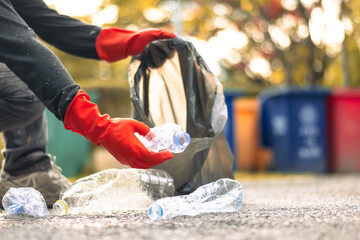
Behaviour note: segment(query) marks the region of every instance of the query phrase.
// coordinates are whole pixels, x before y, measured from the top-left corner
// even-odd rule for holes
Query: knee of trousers
[[[23,124],[27,125],[31,123],[40,117],[43,113],[45,109],[45,107],[41,101],[40,101],[35,95],[34,100],[32,103],[28,104],[28,108],[24,109],[22,112],[22,117],[23,115],[21,122],[23,122]]]
[[[39,99],[29,88],[26,84],[22,81],[12,72],[8,69],[6,65],[0,62],[0,131],[8,130],[28,125],[40,117],[43,112],[45,108],[43,104]]]
[[[27,97],[22,102],[19,98],[17,101],[7,101],[7,104],[1,103],[0,101],[0,131],[10,130],[16,128],[22,127],[30,124],[39,118],[43,114],[45,107],[41,101],[34,95],[31,98]]]

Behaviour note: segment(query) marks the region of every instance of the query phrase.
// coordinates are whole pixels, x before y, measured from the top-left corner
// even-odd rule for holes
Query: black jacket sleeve
[[[42,0],[10,0],[15,9],[23,19],[35,32],[38,36],[46,42],[65,52],[79,56],[88,58],[99,59],[99,57],[96,51],[95,46],[96,39],[102,29],[97,26],[87,24],[78,20],[59,14],[54,10],[50,9]]]
[[[79,86],[75,84],[71,77],[59,60],[50,50],[37,40],[34,32],[23,20],[17,13],[9,0],[0,0],[0,61],[6,64],[21,80],[25,82],[51,112],[53,112],[58,119],[63,120],[69,105],[79,89]]]

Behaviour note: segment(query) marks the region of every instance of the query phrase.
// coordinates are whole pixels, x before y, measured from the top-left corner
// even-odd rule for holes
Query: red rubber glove
[[[112,62],[127,58],[129,56],[133,56],[137,55],[142,52],[147,45],[151,42],[155,40],[165,39],[170,38],[174,38],[176,34],[159,29],[149,29],[143,30],[138,32],[124,29],[116,28],[107,28],[102,30],[97,38],[96,43],[96,49],[98,54],[100,58],[108,62]]]
[[[84,91],[79,90],[70,105],[66,113],[64,121],[64,127],[67,129],[80,134],[84,136],[96,145],[101,145],[111,153],[120,163],[128,165],[134,168],[150,168],[172,158],[172,153],[168,151],[164,151],[157,153],[149,151],[137,138],[134,134],[135,131],[142,135],[146,135],[150,130],[146,125],[138,121],[131,119],[113,119],[107,114],[101,116],[98,106],[91,102],[90,98]]]

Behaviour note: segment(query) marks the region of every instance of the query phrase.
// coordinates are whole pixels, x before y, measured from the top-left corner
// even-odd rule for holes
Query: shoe
[[[14,188],[23,187],[32,187],[38,190],[43,196],[45,200],[48,208],[52,207],[55,202],[59,199],[60,192],[69,188],[71,183],[66,177],[61,174],[61,168],[55,165],[55,160],[51,162],[51,168],[46,171],[39,171],[24,175],[17,176],[13,176],[6,172],[2,168],[0,175],[0,205],[3,209],[1,202],[3,197],[10,187],[16,187]]]

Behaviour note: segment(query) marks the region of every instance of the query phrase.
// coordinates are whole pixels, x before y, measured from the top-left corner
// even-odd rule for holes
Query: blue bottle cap
[[[17,215],[23,213],[24,211],[24,210],[23,206],[22,206],[15,202],[11,202],[10,207],[9,205],[9,210],[11,214]]]
[[[157,204],[153,204],[149,207],[148,212],[148,216],[150,220],[156,221],[161,219],[163,215],[163,210],[161,206]]]
[[[183,131],[184,132],[177,132],[174,136],[174,142],[176,145],[177,146],[181,148],[181,149],[185,149],[190,143],[191,142],[191,138],[189,134],[188,133]]]

